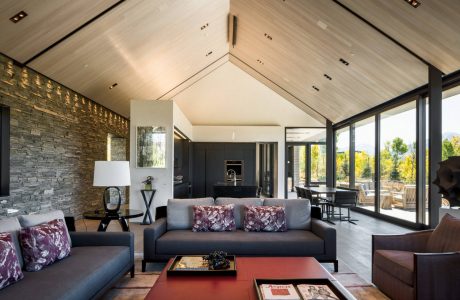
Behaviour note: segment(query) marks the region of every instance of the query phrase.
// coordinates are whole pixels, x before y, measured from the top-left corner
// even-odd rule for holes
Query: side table
[[[142,225],[148,225],[152,224],[153,220],[150,210],[151,204],[152,204],[154,195],[155,195],[156,191],[155,189],[149,190],[142,189],[141,192],[146,209],[143,220],[141,224]],[[149,201],[147,201],[147,197],[146,193],[148,192],[152,192],[150,194]],[[147,223],[147,218],[149,219]]]
[[[143,212],[139,210],[123,209],[116,213],[112,214],[107,214],[104,210],[88,211],[83,213],[83,217],[86,219],[95,220],[101,220],[97,231],[105,232],[109,224],[112,220],[117,220],[119,223],[123,231],[129,231],[129,224],[127,219],[139,217],[143,216]]]

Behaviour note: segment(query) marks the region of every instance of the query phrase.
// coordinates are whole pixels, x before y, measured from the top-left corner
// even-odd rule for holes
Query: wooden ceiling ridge
[[[124,2],[126,1],[124,0],[119,0],[114,4],[112,5],[84,23],[73,30],[56,41],[44,49],[25,61],[25,62],[22,64],[27,65],[47,52],[58,45],[78,32],[98,19],[102,17],[117,7]]]
[[[403,49],[410,54],[428,66],[432,65],[423,58],[394,38],[372,23],[360,15],[338,0],[331,0],[335,3],[368,25],[387,38]]]

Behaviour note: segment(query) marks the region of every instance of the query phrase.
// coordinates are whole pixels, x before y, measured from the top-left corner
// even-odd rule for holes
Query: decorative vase
[[[144,189],[147,190],[152,190],[152,184],[145,184]]]

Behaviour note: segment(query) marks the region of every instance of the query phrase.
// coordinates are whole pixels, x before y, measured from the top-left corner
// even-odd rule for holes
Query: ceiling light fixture
[[[340,58],[339,61],[343,64],[347,66],[349,65],[349,62],[345,60],[342,58]]]
[[[259,59],[257,59],[257,62],[260,64],[264,65],[264,62]]]
[[[207,23],[203,25],[203,27],[202,25],[200,29],[203,30],[209,26],[209,24]]]
[[[212,54],[213,52],[214,51],[209,51],[206,55],[206,57]]]
[[[110,90],[117,86],[119,84],[115,83],[113,84],[109,87]]]
[[[321,90],[317,87],[313,85],[312,88],[318,92]]]
[[[332,76],[331,78],[328,74],[324,74],[324,77],[328,79],[328,80],[332,80]]]
[[[25,11],[21,11],[9,19],[14,23],[16,23],[20,21],[28,15]]]
[[[412,7],[417,8],[421,3],[419,1],[415,0],[405,0],[405,2],[409,3]]]
[[[270,34],[264,33],[264,35],[267,39],[272,40],[273,39],[272,36],[268,35]]]

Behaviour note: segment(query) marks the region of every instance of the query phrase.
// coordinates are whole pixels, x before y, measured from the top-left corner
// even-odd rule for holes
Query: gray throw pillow
[[[295,230],[311,230],[311,205],[309,199],[279,199],[266,198],[264,201],[264,206],[285,206],[286,218],[288,230],[294,229]]]
[[[38,214],[26,215],[22,215],[18,216],[18,219],[20,224],[22,228],[30,227],[49,222],[50,221],[57,219],[63,220],[66,229],[66,233],[68,237],[68,239],[71,245],[71,240],[66,223],[65,222],[64,213],[60,210],[54,210],[56,211],[51,211],[46,213]]]
[[[214,205],[214,199],[210,197],[208,198],[180,199],[169,199],[167,206],[167,230],[178,230],[191,229],[193,220],[193,212],[192,208],[194,205],[209,206]]]
[[[19,232],[21,228],[21,226],[17,218],[15,217],[11,217],[9,218],[1,218],[0,221],[0,233],[7,233],[5,232],[11,233],[13,243],[15,247],[15,249],[21,268],[23,267],[23,259],[20,245],[18,235],[19,237]]]
[[[243,223],[245,214],[244,209],[245,205],[252,206],[262,206],[263,200],[259,198],[232,198],[220,197],[216,199],[215,204],[218,205],[223,205],[234,204],[234,213],[236,228],[239,229],[243,229]]]

